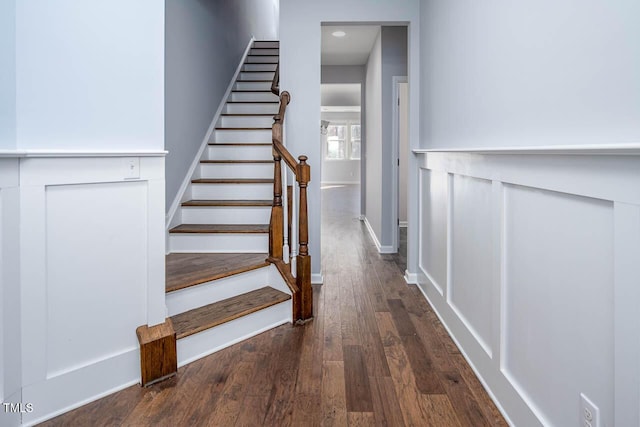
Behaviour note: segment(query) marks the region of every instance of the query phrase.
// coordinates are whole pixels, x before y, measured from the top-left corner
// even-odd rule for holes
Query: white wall
[[[407,183],[408,173],[408,159],[410,155],[409,149],[408,128],[408,83],[399,83],[399,112],[398,117],[399,161],[399,202],[398,215],[400,223],[406,223],[408,217],[407,212],[408,200],[407,195],[408,181]]]
[[[358,22],[396,24],[409,24],[409,78],[412,89],[419,93],[419,34],[420,2],[416,0],[399,1],[389,0],[372,2],[368,0],[351,0],[345,1],[331,0],[320,2],[309,0],[280,0],[281,76],[281,89],[291,92],[292,100],[287,111],[286,135],[288,148],[295,155],[308,154],[312,173],[312,180],[309,187],[310,215],[310,253],[312,257],[312,273],[314,282],[321,278],[320,261],[321,257],[320,214],[321,210],[320,183],[317,177],[320,166],[321,152],[320,135],[317,131],[320,117],[320,60],[321,34],[320,23],[325,22]],[[410,97],[410,138],[412,147],[417,147],[418,139],[418,97]],[[417,259],[410,241],[408,257],[410,266],[415,264]]]
[[[213,1],[191,0],[166,0],[165,101],[165,147],[169,152],[167,159],[167,180],[166,199],[167,210],[175,198],[192,162],[201,145],[217,109],[251,37],[261,40],[276,40],[278,33],[278,3],[274,0],[221,0]]]
[[[17,38],[17,146],[23,149],[90,150],[161,150],[163,146],[164,60],[164,7],[162,2],[147,0],[133,2],[118,0],[102,3],[73,0],[17,2],[16,34]]]
[[[640,269],[636,261],[640,255],[640,198],[636,190],[640,184],[640,156],[582,154],[557,156],[547,152],[538,154],[513,153],[473,155],[462,153],[428,153],[422,158],[420,172],[420,286],[462,350],[514,425],[582,426],[579,395],[583,393],[599,407],[603,425],[639,425],[638,404],[640,397],[640,323],[637,318],[640,295],[637,285]]]
[[[326,152],[326,138],[322,138],[322,150],[323,154],[321,179],[323,184],[360,184],[360,169],[361,160],[327,160],[323,157]],[[346,112],[322,112],[321,116],[322,120],[326,120],[331,123],[348,121],[348,120],[360,122],[360,113]],[[360,96],[357,97],[359,102]]]
[[[421,122],[422,147],[452,148],[507,146],[531,146],[634,143],[640,141],[640,31],[637,19],[640,14],[640,2],[624,0],[602,2],[597,0],[556,2],[545,0],[526,5],[500,0],[484,2],[447,2],[428,0],[423,3],[422,13]]]
[[[16,5],[15,0],[5,0],[0,5],[0,62],[2,65],[0,68],[0,150],[5,149],[16,149],[16,143],[16,68]]]

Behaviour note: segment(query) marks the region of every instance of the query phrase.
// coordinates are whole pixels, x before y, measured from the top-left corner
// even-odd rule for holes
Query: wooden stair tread
[[[273,160],[201,160],[200,163],[209,164],[253,164],[272,163],[275,161]]]
[[[273,202],[272,200],[197,200],[189,200],[182,203],[182,206],[189,207],[221,206],[233,206],[240,207],[251,206],[249,207],[258,206],[272,206]]]
[[[277,114],[273,113],[223,113],[225,114],[221,114],[221,116],[240,116],[244,117],[263,116],[273,116]]]
[[[218,179],[202,178],[194,179],[190,182],[198,184],[254,184],[273,183],[273,179],[263,178],[224,178]]]
[[[289,300],[291,296],[267,286],[253,291],[230,298],[173,316],[171,318],[178,339],[184,338],[191,335],[222,324],[252,313]]]
[[[269,224],[181,224],[171,229],[169,233],[186,233],[184,234],[197,233],[211,234],[222,233],[247,234],[265,233],[269,232]]]
[[[217,127],[214,129],[219,130],[237,130],[248,131],[267,130],[272,130],[272,127]]]
[[[173,253],[166,256],[166,292],[171,292],[248,271],[270,265],[266,260],[269,254],[263,253]]]
[[[248,143],[223,143],[211,142],[207,144],[210,146],[217,146],[215,145],[222,146],[270,146],[273,144],[271,143],[254,143],[256,142]]]
[[[227,103],[236,104],[279,104],[279,101],[227,101]]]
[[[232,90],[232,92],[252,93],[271,93],[271,90],[263,90],[247,89],[243,90],[241,89],[239,90]]]
[[[263,83],[272,82],[272,80],[251,80],[243,79],[239,79],[235,81],[244,83],[248,82],[255,83]],[[271,72],[269,71],[264,71],[267,72]]]

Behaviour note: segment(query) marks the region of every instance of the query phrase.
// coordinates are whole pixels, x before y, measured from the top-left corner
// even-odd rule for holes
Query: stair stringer
[[[181,185],[172,203],[166,216],[166,250],[169,251],[169,229],[181,223],[181,203],[190,198],[190,186],[192,177],[198,173],[200,162],[208,153],[207,147],[209,142],[214,134],[216,125],[217,124],[239,76],[249,53],[255,41],[255,37],[252,36],[248,43],[243,55],[229,84],[216,112],[204,137],[200,147],[192,163],[189,168]]]

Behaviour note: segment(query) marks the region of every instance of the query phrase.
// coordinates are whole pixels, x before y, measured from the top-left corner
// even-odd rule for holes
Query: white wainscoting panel
[[[582,426],[579,405],[581,392],[599,407],[603,426],[640,425],[640,285],[640,156],[592,152],[569,153],[504,151],[499,153],[419,152],[419,260],[418,285],[511,425]]]
[[[422,169],[420,176],[421,194],[428,194],[428,197],[422,197],[420,208],[423,215],[421,219],[419,259],[420,267],[427,275],[440,294],[443,294],[447,283],[447,245],[448,185],[448,175],[443,172]]]
[[[160,155],[156,157],[85,157],[21,158],[19,195],[20,217],[20,262],[22,374],[22,400],[33,404],[34,411],[22,416],[23,425],[31,425],[140,381],[139,358],[135,329],[142,324],[152,325],[164,321],[166,313],[164,283],[164,158]]]
[[[492,325],[492,294],[486,290],[491,289],[493,281],[492,258],[493,237],[492,222],[492,185],[491,181],[457,175],[453,177],[451,225],[451,286],[447,294],[450,304],[457,312],[468,328],[475,336],[487,354],[491,357],[492,351],[491,344],[493,336]],[[469,240],[474,241],[473,245],[468,244]]]
[[[511,381],[549,421],[557,425],[576,425],[576,412],[567,409],[579,407],[579,397],[582,392],[598,405],[606,420],[612,421],[613,407],[613,202],[518,186],[507,186],[505,211],[506,269],[505,282],[507,292],[504,296],[505,311],[504,326],[503,371]],[[559,373],[551,377],[550,372]]]
[[[147,190],[145,181],[48,186],[45,191],[47,263],[46,267],[47,317],[47,376],[52,377],[94,362],[108,355],[136,349],[137,341],[135,334],[123,334],[122,330],[133,330],[146,322],[146,290],[144,286],[131,286],[145,283],[147,273],[146,246],[147,224],[146,218]]]

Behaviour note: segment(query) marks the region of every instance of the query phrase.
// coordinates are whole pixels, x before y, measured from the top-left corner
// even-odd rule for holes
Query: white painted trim
[[[192,177],[200,163],[200,161],[208,146],[211,136],[215,130],[215,127],[231,93],[241,71],[247,56],[248,55],[255,40],[254,35],[250,39],[238,66],[232,78],[213,118],[197,153],[193,160],[173,201],[170,206],[165,219],[167,232],[171,228],[173,220],[181,205],[185,193],[190,186]]]
[[[628,144],[582,144],[568,145],[546,146],[498,147],[460,148],[435,148],[425,149],[421,148],[412,150],[415,154],[426,153],[463,153],[486,154],[567,154],[578,155],[582,154],[595,155],[640,155],[640,143],[632,143]]]
[[[323,275],[321,274],[316,273],[311,275],[311,283],[314,284],[322,285],[324,281]]]
[[[364,218],[364,222],[375,245],[377,249],[380,254],[389,254],[398,252],[391,246],[382,246],[379,241],[366,216]]]
[[[402,228],[407,228],[408,226],[408,221],[399,221],[399,227]]]
[[[417,285],[418,283],[418,278],[416,273],[411,273],[407,270],[405,270],[404,277],[406,283],[412,285]]]
[[[0,150],[0,158],[6,157],[11,158],[58,158],[81,157],[164,157],[169,153],[165,150],[120,150],[108,151],[72,150]]]

